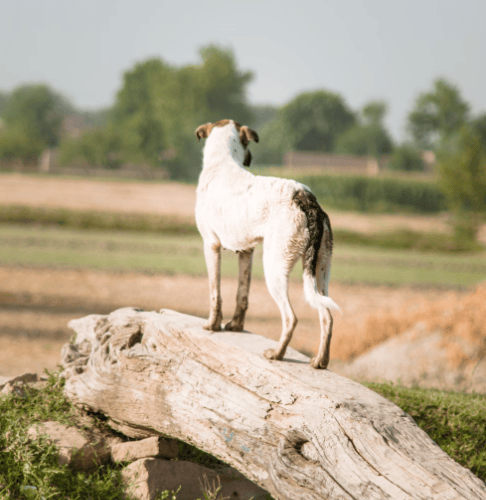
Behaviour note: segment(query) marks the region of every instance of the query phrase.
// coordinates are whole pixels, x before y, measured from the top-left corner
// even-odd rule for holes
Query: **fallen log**
[[[107,316],[94,315],[69,322],[77,334],[76,343],[65,345],[62,352],[66,394],[74,401],[106,415],[114,427],[132,437],[162,435],[180,439],[208,452],[234,467],[278,499],[292,500],[323,499],[486,499],[486,486],[480,479],[455,462],[418,427],[410,416],[391,402],[363,386],[328,370],[314,370],[309,365],[309,358],[289,348],[284,361],[269,361],[262,356],[263,351],[274,346],[274,341],[249,333],[222,332],[210,333],[202,328],[204,320],[168,310],[158,313],[126,308],[118,310]]]

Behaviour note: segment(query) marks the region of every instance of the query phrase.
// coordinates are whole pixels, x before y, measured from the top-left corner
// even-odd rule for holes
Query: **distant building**
[[[390,159],[390,155],[383,155],[378,159],[372,156],[344,155],[330,153],[326,153],[299,151],[293,151],[284,154],[284,167],[321,170],[323,171],[355,174],[372,175],[376,175],[385,170]],[[424,162],[424,169],[426,173],[432,173],[436,162],[436,157],[434,151],[421,151],[421,157]]]
[[[330,171],[335,171],[347,173],[359,173],[369,175],[377,175],[385,166],[390,156],[382,156],[379,162],[375,157],[354,155],[342,155],[330,153],[324,153],[297,151],[295,152],[289,152],[284,155],[284,166],[295,168],[315,168]]]

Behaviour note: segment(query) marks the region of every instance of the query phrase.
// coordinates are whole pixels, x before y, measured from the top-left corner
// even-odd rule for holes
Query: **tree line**
[[[474,115],[456,86],[442,78],[435,80],[430,89],[418,95],[407,117],[408,140],[401,144],[395,144],[385,125],[387,102],[380,100],[369,101],[359,110],[352,110],[341,94],[322,89],[301,93],[281,107],[251,105],[246,91],[254,77],[253,72],[239,69],[232,51],[212,45],[199,49],[199,63],[185,66],[171,65],[158,57],[137,63],[124,74],[121,86],[110,109],[92,112],[80,111],[61,93],[44,84],[21,85],[9,93],[0,93],[0,159],[17,159],[25,163],[36,162],[44,149],[59,147],[63,163],[83,162],[87,165],[114,168],[129,164],[165,169],[172,179],[195,180],[200,170],[201,149],[194,137],[194,130],[200,124],[229,117],[258,130],[261,140],[252,150],[255,163],[280,165],[286,151],[315,151],[375,156],[390,155],[388,169],[423,171],[422,150],[433,150],[437,157],[440,183],[456,215],[458,231],[465,235],[474,233],[486,209],[486,113]],[[81,115],[87,127],[80,136],[74,138],[62,134],[65,116]]]

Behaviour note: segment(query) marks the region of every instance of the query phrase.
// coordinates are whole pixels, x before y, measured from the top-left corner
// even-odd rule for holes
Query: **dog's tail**
[[[304,291],[307,302],[315,309],[327,309],[342,312],[333,299],[327,296],[330,274],[331,260],[333,245],[333,237],[329,218],[319,205],[314,195],[306,189],[301,189],[294,193],[293,199],[299,208],[303,211],[307,218],[307,226],[309,234],[309,239],[304,254],[303,259],[304,273],[303,271]],[[321,273],[321,276],[317,277],[316,273]]]

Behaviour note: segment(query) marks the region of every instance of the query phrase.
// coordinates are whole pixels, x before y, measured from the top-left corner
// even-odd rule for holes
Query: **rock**
[[[38,376],[34,373],[26,373],[19,376],[13,377],[0,377],[0,391],[4,389],[5,386],[9,384],[13,386],[21,384],[34,383],[38,381]]]
[[[47,435],[48,439],[54,443],[59,450],[59,463],[68,465],[76,469],[90,469],[97,465],[108,462],[110,458],[110,445],[101,437],[95,436],[87,431],[81,432],[81,430],[75,427],[70,427],[57,422],[49,421],[30,427],[27,433],[34,437],[42,435]]]
[[[169,461],[153,458],[137,460],[122,471],[122,476],[126,484],[127,492],[140,500],[153,500],[161,492],[167,490],[175,492],[180,488],[177,494],[177,500],[192,500],[204,498],[203,489],[209,487],[214,490],[220,485],[221,489],[218,498],[265,500],[267,493],[235,470],[229,467],[221,471],[217,472],[194,463],[185,461]]]
[[[132,462],[147,457],[172,459],[177,457],[179,449],[177,441],[155,436],[137,441],[132,441],[116,444],[111,448],[111,458],[113,462],[122,461],[127,461]]]

